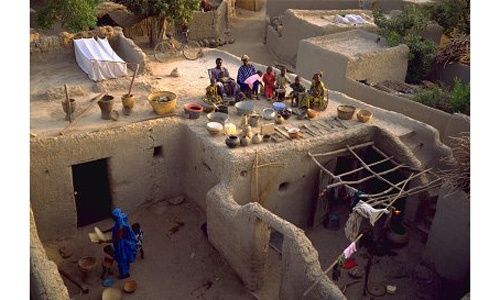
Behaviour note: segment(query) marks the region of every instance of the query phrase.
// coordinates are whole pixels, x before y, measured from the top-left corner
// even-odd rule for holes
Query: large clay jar
[[[252,143],[254,144],[258,144],[262,143],[262,135],[260,133],[256,133],[253,137],[252,139]]]
[[[234,148],[238,146],[240,142],[238,136],[234,135],[228,135],[225,141],[227,146],[230,148]]]
[[[278,124],[282,124],[284,121],[283,115],[282,117],[280,114],[277,114],[275,119],[275,123]]]
[[[240,140],[240,145],[243,146],[248,146],[251,142],[251,140],[249,136],[245,135],[243,135]]]
[[[111,118],[111,113],[113,109],[113,101],[114,97],[109,95],[104,95],[98,102],[98,104],[101,110],[101,118],[106,120],[110,120]]]

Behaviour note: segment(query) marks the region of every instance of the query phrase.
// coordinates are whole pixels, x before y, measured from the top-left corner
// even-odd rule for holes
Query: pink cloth
[[[343,252],[344,256],[346,259],[348,258],[357,251],[356,247],[356,243],[354,242],[352,242]]]
[[[262,81],[262,77],[257,74],[255,74],[247,78],[244,82],[246,84],[251,88],[252,88],[254,83],[257,81],[263,82]]]

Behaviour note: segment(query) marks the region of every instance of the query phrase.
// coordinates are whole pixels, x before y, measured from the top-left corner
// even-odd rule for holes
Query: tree
[[[166,21],[176,24],[185,25],[189,23],[192,19],[194,11],[199,10],[201,0],[119,0],[118,2],[126,6],[131,11],[136,14],[150,19],[149,28],[149,34],[150,46],[153,47],[163,38],[165,31],[165,25]]]
[[[96,8],[100,0],[48,0],[46,4],[36,15],[36,22],[41,28],[48,29],[52,27],[57,21],[61,22],[62,26],[72,32],[88,30],[95,27],[97,21],[96,12]]]
[[[431,16],[431,19],[436,21],[439,25],[443,27],[445,35],[449,35],[455,33],[470,35],[470,0],[443,0],[441,1],[436,1],[427,8]]]
[[[428,13],[418,6],[406,5],[400,14],[389,18],[379,12],[374,12],[374,16],[375,22],[379,28],[379,34],[386,38],[388,46],[395,46],[401,44],[405,44],[410,48],[406,81],[413,83],[418,83],[430,73],[437,51],[437,47],[433,42],[423,39],[422,33],[427,27],[430,21]]]

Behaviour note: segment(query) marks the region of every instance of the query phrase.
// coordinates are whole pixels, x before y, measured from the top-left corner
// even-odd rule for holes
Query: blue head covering
[[[118,208],[116,208],[111,212],[115,219],[115,223],[112,230],[112,234],[114,242],[113,243],[115,250],[115,260],[119,263],[130,263],[135,261],[137,251],[136,246],[137,241],[135,235],[132,230],[128,222],[128,216]],[[117,235],[120,228],[124,231],[122,236],[120,240],[116,240]]]

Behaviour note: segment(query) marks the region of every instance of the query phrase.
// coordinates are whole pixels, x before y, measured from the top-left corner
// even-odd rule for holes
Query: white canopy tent
[[[87,39],[80,39],[74,40],[75,57],[78,65],[84,72],[88,74],[89,78],[95,81],[99,81],[112,78],[127,76],[127,64],[114,51],[111,47],[107,39],[108,38],[100,39],[89,38]]]

